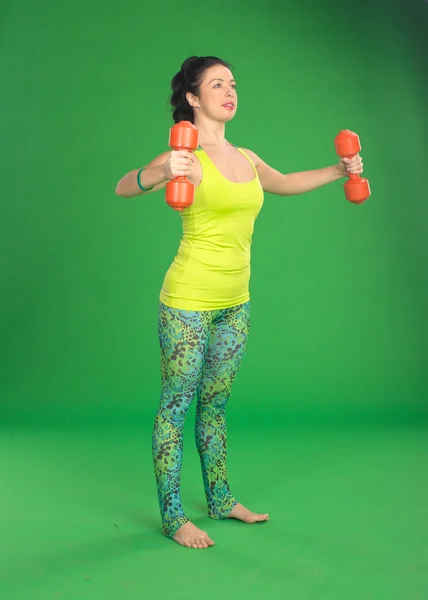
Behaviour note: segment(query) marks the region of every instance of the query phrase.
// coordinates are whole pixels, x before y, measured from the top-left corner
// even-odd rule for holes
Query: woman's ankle
[[[233,497],[230,501],[221,504],[217,504],[213,506],[211,505],[209,506],[208,515],[210,518],[218,520],[226,519],[230,513],[233,509],[238,503]]]
[[[180,516],[167,521],[164,521],[162,526],[163,530],[163,534],[167,537],[172,538],[183,525],[190,521],[185,515],[180,515]]]

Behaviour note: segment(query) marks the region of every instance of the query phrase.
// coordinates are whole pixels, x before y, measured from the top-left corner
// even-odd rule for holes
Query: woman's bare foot
[[[241,504],[239,502],[232,510],[229,514],[227,518],[232,518],[240,520],[246,523],[251,524],[257,522],[261,522],[270,520],[268,514],[258,514],[250,511]]]
[[[172,539],[184,546],[191,548],[207,548],[214,545],[214,541],[210,539],[207,533],[197,527],[189,521],[180,527]]]

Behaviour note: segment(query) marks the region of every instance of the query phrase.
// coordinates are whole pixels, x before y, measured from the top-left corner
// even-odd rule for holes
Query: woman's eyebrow
[[[218,80],[220,81],[224,81],[224,79],[220,78],[216,78],[212,80],[209,83],[209,84],[213,82],[214,81]],[[235,82],[235,83],[237,82],[233,79],[231,79],[230,82]]]

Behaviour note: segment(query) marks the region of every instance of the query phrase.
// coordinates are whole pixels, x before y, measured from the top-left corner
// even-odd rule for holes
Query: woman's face
[[[211,119],[218,120],[224,122],[231,120],[235,114],[237,109],[237,98],[236,85],[231,72],[228,68],[222,65],[215,65],[205,70],[200,87],[200,93],[199,97],[191,96],[188,100],[192,106],[196,106],[195,116],[202,112]]]

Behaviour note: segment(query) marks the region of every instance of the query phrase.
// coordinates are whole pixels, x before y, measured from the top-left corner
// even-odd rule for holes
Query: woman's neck
[[[225,138],[225,123],[198,123],[196,120],[195,125],[199,132],[199,142],[200,146],[204,147],[213,148],[221,148],[229,144]]]

